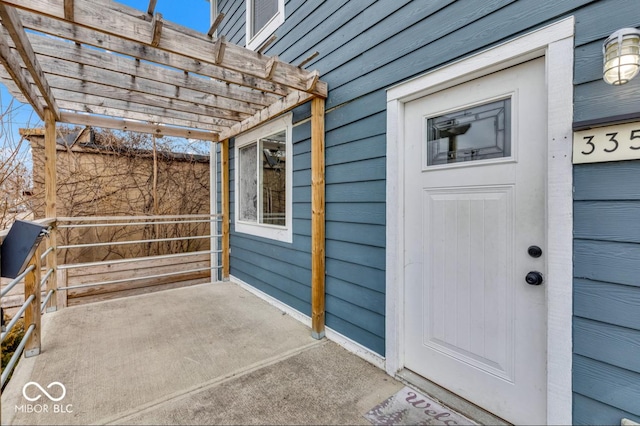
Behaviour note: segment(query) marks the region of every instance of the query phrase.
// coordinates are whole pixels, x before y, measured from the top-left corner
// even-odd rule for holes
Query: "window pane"
[[[286,210],[286,132],[282,131],[267,138],[261,139],[262,161],[262,217],[261,223],[274,225],[285,226]]]
[[[511,156],[511,111],[510,98],[466,109],[427,119],[427,166],[434,165],[507,157]]]
[[[278,11],[278,0],[253,0],[252,5],[252,13],[253,19],[251,33],[251,38],[260,31],[274,15],[276,15]]]
[[[257,222],[257,145],[254,143],[239,149],[239,220],[246,221]]]

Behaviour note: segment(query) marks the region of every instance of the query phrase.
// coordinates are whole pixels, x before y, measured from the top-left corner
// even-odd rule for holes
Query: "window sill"
[[[292,230],[291,226],[287,227],[276,226],[274,225],[256,224],[238,221],[235,225],[235,230],[236,232],[250,235],[274,240],[287,243],[292,243],[293,240],[292,235]]]

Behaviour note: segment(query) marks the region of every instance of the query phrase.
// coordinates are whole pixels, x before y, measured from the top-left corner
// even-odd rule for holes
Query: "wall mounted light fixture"
[[[624,28],[615,32],[608,37],[604,43],[603,48],[603,80],[609,84],[616,85],[625,84],[635,77],[640,71],[640,30],[633,28]]]

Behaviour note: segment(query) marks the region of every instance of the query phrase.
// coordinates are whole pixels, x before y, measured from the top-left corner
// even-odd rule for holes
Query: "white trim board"
[[[574,18],[570,17],[417,77],[387,90],[387,204],[386,297],[386,371],[393,376],[404,367],[403,348],[404,259],[403,255],[404,239],[404,204],[402,167],[404,108],[405,103],[424,96],[538,57],[545,57],[548,107],[547,128],[548,151],[547,156],[547,243],[548,263],[545,287],[547,303],[547,424],[572,424],[572,333],[572,172],[573,54]]]
[[[341,346],[348,351],[358,356],[366,361],[383,370],[385,369],[385,359],[376,353],[336,331],[328,327],[325,327],[325,337],[330,340]],[[230,276],[230,281],[251,293],[300,322],[311,329],[311,318],[288,305],[254,287],[240,279],[234,276]]]

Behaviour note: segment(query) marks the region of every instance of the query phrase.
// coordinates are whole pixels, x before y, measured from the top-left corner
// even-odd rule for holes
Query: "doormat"
[[[436,402],[430,398],[407,387],[405,387],[386,400],[374,407],[363,416],[375,425],[443,425],[447,426],[460,425],[475,425],[475,423],[463,416]]]

